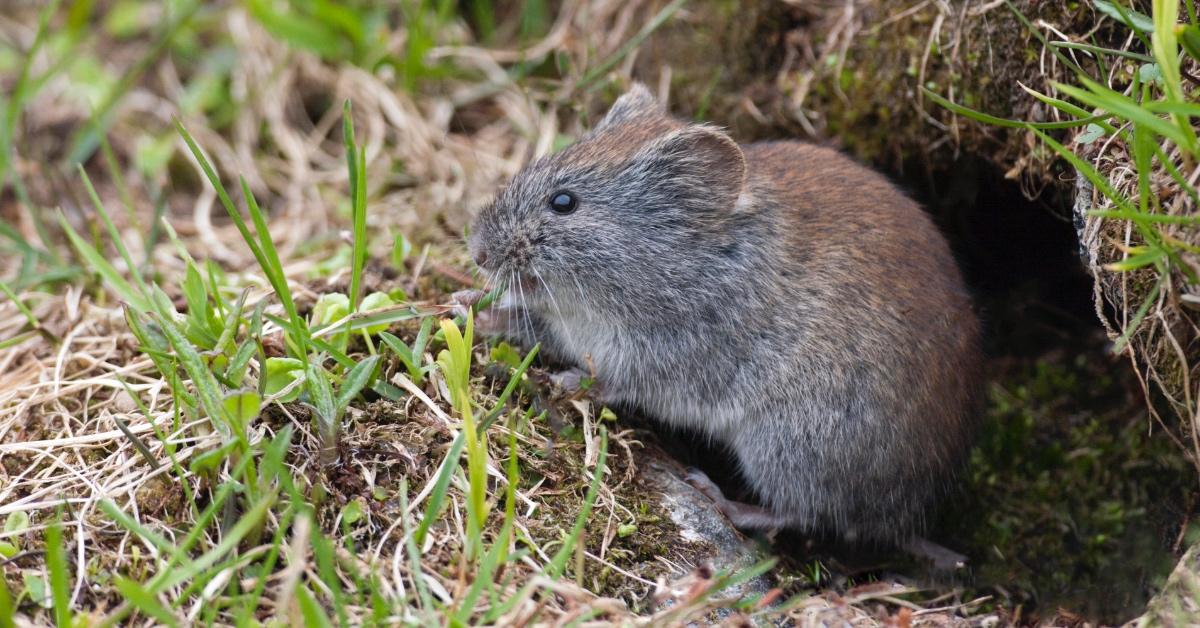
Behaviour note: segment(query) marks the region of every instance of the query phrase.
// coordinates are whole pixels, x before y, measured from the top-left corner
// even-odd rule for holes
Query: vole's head
[[[641,299],[667,297],[660,291],[701,280],[707,258],[729,238],[717,235],[726,218],[734,214],[746,180],[746,163],[740,148],[724,133],[712,126],[687,124],[671,118],[644,86],[638,85],[617,100],[604,119],[574,145],[529,164],[475,219],[468,242],[472,257],[485,273],[535,303],[548,295],[559,309],[628,303],[630,293],[642,293]]]

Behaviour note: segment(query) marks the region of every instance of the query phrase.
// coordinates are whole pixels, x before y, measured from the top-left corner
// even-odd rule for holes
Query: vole
[[[921,208],[880,175],[831,149],[788,140],[739,145],[717,127],[674,120],[643,85],[634,85],[579,142],[528,165],[475,217],[468,236],[469,253],[490,281],[508,286],[502,304],[480,315],[479,327],[524,345],[541,342],[543,355],[593,374],[604,404],[636,408],[664,423],[694,430],[729,449],[761,506],[729,501],[702,475],[692,477],[740,529],[782,528],[832,532],[850,540],[906,546],[924,552],[934,546],[920,539],[930,508],[947,487],[968,450],[974,403],[980,388],[979,322],[947,242]]]

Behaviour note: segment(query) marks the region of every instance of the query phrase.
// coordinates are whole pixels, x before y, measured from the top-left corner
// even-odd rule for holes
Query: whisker
[[[525,313],[525,321],[529,330],[529,335],[535,343],[539,342],[534,324],[533,325],[532,316],[529,310],[524,291],[522,282],[518,281],[517,282],[522,311]]]
[[[561,327],[566,334],[568,343],[572,347],[576,346],[569,330],[570,326],[565,324],[565,318],[561,309],[551,289],[540,273],[532,263],[529,268],[545,290],[558,316],[559,320],[564,323]]]

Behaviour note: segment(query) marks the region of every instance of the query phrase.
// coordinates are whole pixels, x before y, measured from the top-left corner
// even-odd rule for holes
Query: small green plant
[[[487,448],[483,445],[470,400],[470,373],[473,336],[473,316],[468,312],[465,333],[461,333],[457,325],[447,320],[442,321],[441,327],[445,335],[446,348],[438,354],[438,363],[451,395],[451,403],[462,420],[468,464],[468,559],[472,559],[479,550],[483,525],[487,517],[489,508],[487,501],[487,469],[488,463]]]

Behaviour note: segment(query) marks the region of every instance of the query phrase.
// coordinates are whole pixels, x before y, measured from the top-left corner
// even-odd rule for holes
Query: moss
[[[977,15],[956,7],[939,19],[939,3],[928,3],[912,14],[901,16],[903,8],[881,0],[856,0],[848,23],[841,6],[786,6],[782,3],[757,3],[726,22],[708,19],[727,4],[721,2],[699,3],[689,17],[655,35],[646,48],[637,74],[652,82],[661,66],[672,67],[673,106],[681,115],[694,116],[704,106],[706,117],[730,127],[741,140],[807,135],[815,130],[815,139],[832,141],[858,158],[897,173],[916,160],[931,169],[952,163],[958,154],[979,155],[1002,171],[1025,179],[1027,189],[1064,186],[1051,167],[1053,156],[1036,153],[1024,131],[1011,132],[958,117],[920,97],[920,83],[958,102],[1000,117],[1037,120],[1050,113],[1021,89],[1020,84],[1046,92],[1050,81],[1064,79],[1066,70],[1044,60],[1043,46],[1003,4]],[[1016,0],[1015,6],[1032,20],[1045,22],[1068,34],[1091,33],[1098,19],[1092,10],[1079,10],[1077,3]],[[1098,46],[1116,44],[1126,33],[1109,19],[1092,33]],[[720,76],[714,98],[701,97],[713,85],[712,76]]]
[[[1145,409],[1131,385],[1132,376],[1095,354],[1083,354],[1069,360],[1046,360],[1012,370],[990,389],[986,422],[971,458],[969,476],[962,500],[954,505],[945,528],[956,531],[955,547],[971,554],[978,593],[1007,598],[1005,606],[1048,615],[1061,607],[1104,622],[1122,621],[1137,613],[1170,572],[1175,559],[1173,544],[1194,492],[1190,468],[1182,453],[1167,439],[1150,434]]]

